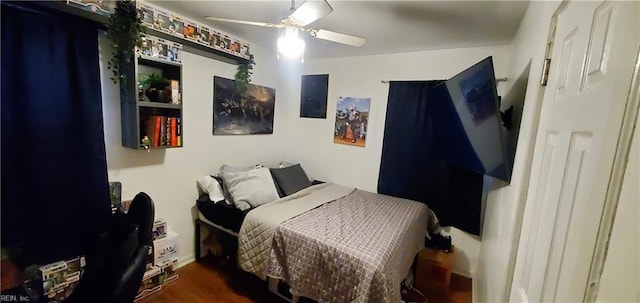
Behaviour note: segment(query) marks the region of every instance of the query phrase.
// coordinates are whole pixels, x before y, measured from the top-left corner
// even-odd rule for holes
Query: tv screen
[[[440,158],[448,163],[506,181],[510,181],[510,164],[506,157],[503,136],[503,128],[500,114],[492,56],[487,58],[472,66],[434,88],[431,115],[432,120],[437,152]]]

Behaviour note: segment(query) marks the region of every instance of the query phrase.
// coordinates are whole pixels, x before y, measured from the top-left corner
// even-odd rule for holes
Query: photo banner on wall
[[[214,77],[213,123],[213,135],[237,135],[260,134],[273,134],[275,99],[275,89],[257,85],[248,84],[247,98],[242,98],[235,88],[235,80],[218,77]]]
[[[327,111],[327,99],[329,74],[320,74],[318,75],[303,75],[301,79],[301,89],[300,112],[300,117],[311,118],[317,118],[326,119]]]
[[[345,97],[339,97],[337,102],[336,111],[336,116],[334,132],[334,143],[365,147],[366,143],[366,137],[368,129],[368,124],[371,99],[369,98]]]

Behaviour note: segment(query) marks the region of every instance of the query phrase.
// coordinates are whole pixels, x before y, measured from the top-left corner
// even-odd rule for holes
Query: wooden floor
[[[238,269],[234,266],[223,264],[212,258],[208,258],[201,261],[188,264],[178,270],[179,278],[175,281],[163,286],[162,290],[139,301],[136,303],[175,303],[226,302],[230,303],[259,302],[270,302],[279,303],[285,301],[268,291],[266,283],[251,274]],[[470,279],[452,278],[452,290],[445,294],[427,294],[428,303],[471,303],[471,294]]]

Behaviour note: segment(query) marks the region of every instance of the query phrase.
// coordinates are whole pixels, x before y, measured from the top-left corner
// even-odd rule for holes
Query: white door
[[[557,21],[552,50],[552,60],[548,84],[544,95],[523,224],[511,290],[510,300],[514,302],[583,302],[588,283],[588,277],[618,137],[640,41],[639,19],[640,11],[638,2],[590,1],[577,1],[562,4],[556,13]]]

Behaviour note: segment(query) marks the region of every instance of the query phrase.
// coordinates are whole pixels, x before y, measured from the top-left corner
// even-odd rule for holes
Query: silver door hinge
[[[544,60],[543,65],[542,74],[540,83],[542,86],[546,86],[548,82],[549,71],[551,62],[551,59],[548,58]]]

